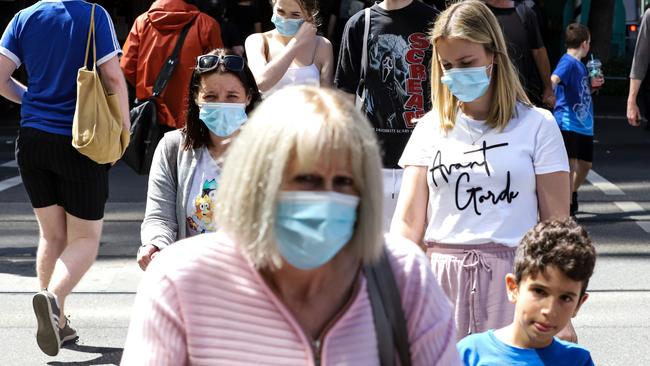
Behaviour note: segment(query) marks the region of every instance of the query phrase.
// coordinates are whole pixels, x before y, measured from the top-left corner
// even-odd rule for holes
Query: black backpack
[[[130,142],[124,154],[121,159],[137,173],[141,175],[147,175],[151,167],[154,153],[157,146],[163,134],[157,119],[157,108],[158,98],[164,90],[175,69],[178,62],[181,48],[189,29],[193,23],[191,20],[182,30],[171,56],[167,59],[158,75],[153,88],[153,95],[145,100],[137,101],[135,107],[130,110],[130,119],[131,123],[130,136]]]

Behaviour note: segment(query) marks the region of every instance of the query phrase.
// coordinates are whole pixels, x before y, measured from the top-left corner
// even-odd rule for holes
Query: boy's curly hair
[[[515,280],[519,283],[524,276],[530,276],[534,277],[540,273],[543,273],[546,267],[553,265],[566,276],[573,280],[583,282],[580,297],[584,295],[590,278],[594,270],[596,258],[596,251],[585,229],[572,219],[568,218],[560,220],[549,220],[538,223],[535,227],[527,232],[517,249],[514,261]]]

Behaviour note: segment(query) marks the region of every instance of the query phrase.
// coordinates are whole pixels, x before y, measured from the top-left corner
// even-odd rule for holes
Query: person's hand
[[[555,105],[556,101],[556,97],[552,89],[550,88],[545,88],[543,92],[543,103],[552,109]]]
[[[298,31],[294,37],[295,40],[298,45],[302,45],[309,44],[314,40],[316,36],[317,30],[316,26],[311,22],[305,21],[301,26]]]
[[[639,108],[636,102],[636,100],[628,100],[627,105],[627,118],[628,122],[631,126],[638,127],[640,124],[640,113]]]
[[[137,262],[142,270],[145,271],[148,266],[153,259],[159,252],[159,248],[151,244],[139,247],[137,255]]]
[[[596,76],[598,77],[591,78],[591,86],[593,90],[597,90],[601,88],[604,84],[605,80],[604,77],[600,76]]]
[[[578,338],[574,328],[571,321],[569,321],[569,322],[556,336],[561,339],[570,342],[574,343],[578,343]]]

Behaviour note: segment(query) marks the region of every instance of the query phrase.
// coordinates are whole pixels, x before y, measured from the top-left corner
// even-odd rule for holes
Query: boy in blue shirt
[[[471,366],[487,365],[566,366],[571,365],[588,366],[593,364],[589,351],[579,345],[554,338],[569,322],[576,314],[587,298],[586,289],[595,265],[596,255],[595,250],[585,230],[571,219],[545,221],[538,224],[525,235],[517,250],[514,262],[514,273],[508,274],[505,279],[509,300],[516,305],[513,323],[503,328],[468,336],[460,341],[457,347],[464,365]]]
[[[578,210],[578,203],[577,190],[584,181],[592,165],[593,155],[593,104],[591,96],[592,92],[603,86],[604,79],[599,72],[591,77],[585,66],[580,60],[588,54],[590,47],[590,33],[587,27],[578,23],[573,23],[568,26],[565,33],[565,41],[567,48],[567,52],[560,60],[551,77],[556,96],[556,102],[553,113],[562,133],[569,160],[572,192],[570,212],[573,217]]]

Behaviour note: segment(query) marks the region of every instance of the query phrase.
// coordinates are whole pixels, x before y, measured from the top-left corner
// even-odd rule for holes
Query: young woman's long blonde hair
[[[470,0],[453,4],[440,14],[430,34],[430,41],[433,45],[434,50],[432,59],[431,72],[432,101],[433,109],[439,119],[441,127],[444,131],[450,131],[454,127],[458,109],[459,101],[439,79],[444,75],[436,47],[436,42],[441,39],[460,39],[483,45],[486,51],[494,56],[491,80],[494,90],[486,125],[502,131],[516,112],[516,105],[518,101],[530,106],[531,104],[523,89],[516,70],[508,57],[506,45],[499,23],[488,7],[484,3],[474,0]]]

